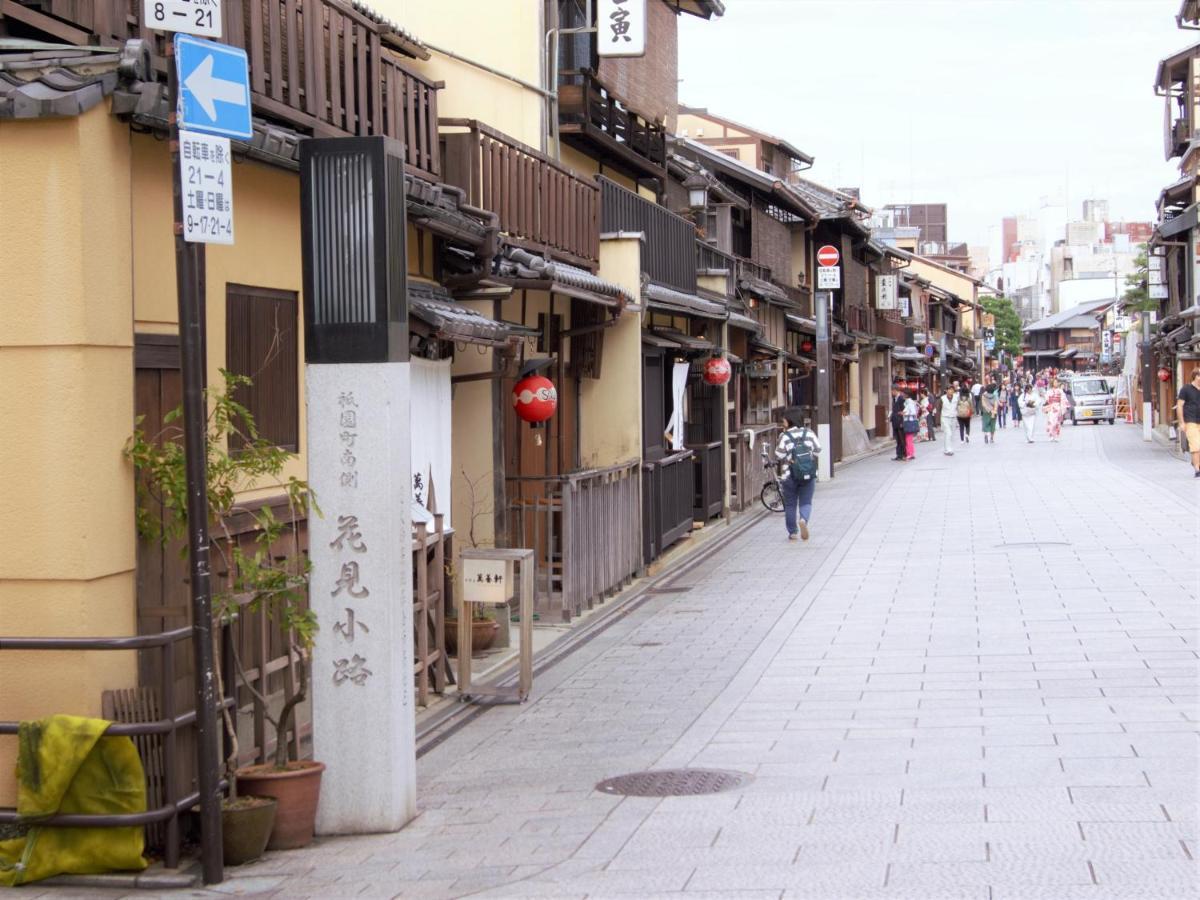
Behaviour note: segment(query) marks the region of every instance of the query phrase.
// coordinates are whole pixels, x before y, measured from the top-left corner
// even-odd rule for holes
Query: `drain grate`
[[[646,593],[655,595],[664,594],[678,594],[690,592],[693,586],[660,586],[649,589]]]
[[[636,642],[631,646],[645,648],[660,647],[664,645],[660,642],[647,641],[643,642]]]
[[[753,776],[745,773],[725,770],[686,768],[682,769],[654,770],[627,774],[603,781],[596,785],[596,790],[610,794],[645,797],[691,796],[718,793],[738,788],[749,782]]]

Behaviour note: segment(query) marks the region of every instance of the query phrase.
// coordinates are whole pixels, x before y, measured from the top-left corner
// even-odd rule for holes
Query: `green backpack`
[[[808,445],[802,439],[809,434],[808,429],[802,429],[790,452],[789,461],[789,471],[793,480],[799,483],[808,481],[817,476],[818,469],[817,456]]]

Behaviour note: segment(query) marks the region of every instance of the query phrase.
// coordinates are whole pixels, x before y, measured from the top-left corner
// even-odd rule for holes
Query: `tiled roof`
[[[440,339],[476,343],[499,344],[524,334],[526,330],[521,326],[491,319],[478,312],[455,301],[442,285],[410,279],[408,286],[409,314],[428,325]]]
[[[505,246],[496,261],[496,276],[510,279],[546,282],[548,287],[555,285],[576,289],[592,296],[584,299],[594,299],[599,302],[622,306],[634,300],[620,285],[604,280],[583,269],[548,259],[513,246]]]
[[[150,65],[148,51],[142,41],[130,41],[123,47],[79,47],[28,41],[0,40],[0,119],[22,119],[77,116],[96,106],[115,91],[119,85],[148,75]]]
[[[1113,300],[1094,300],[1070,308],[1037,321],[1025,327],[1024,332],[1049,330],[1054,329],[1085,328],[1091,328],[1097,325],[1096,315],[1098,311],[1112,304]]]
[[[378,12],[370,5],[362,0],[352,0],[352,5],[354,9],[375,23],[385,26],[388,30],[382,36],[385,41],[413,58],[430,59],[430,52],[421,41],[401,27],[391,19]]]
[[[723,319],[727,318],[727,310],[723,304],[703,299],[698,296],[675,290],[656,284],[648,284],[643,291],[652,306],[709,318]]]

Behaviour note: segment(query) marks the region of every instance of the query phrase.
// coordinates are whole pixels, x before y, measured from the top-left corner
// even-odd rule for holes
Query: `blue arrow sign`
[[[224,44],[202,40],[182,34],[176,34],[174,40],[179,89],[179,125],[181,129],[244,140],[252,138],[251,108],[247,54],[243,50]]]

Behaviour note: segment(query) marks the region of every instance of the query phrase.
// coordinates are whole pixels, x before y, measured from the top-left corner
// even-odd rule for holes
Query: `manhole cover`
[[[653,594],[679,594],[689,592],[693,586],[661,586],[652,588],[646,593]]]
[[[682,769],[654,770],[627,774],[603,781],[596,785],[596,789],[604,793],[629,796],[652,797],[687,796],[717,793],[738,788],[752,779],[751,775],[734,771],[692,768]]]

